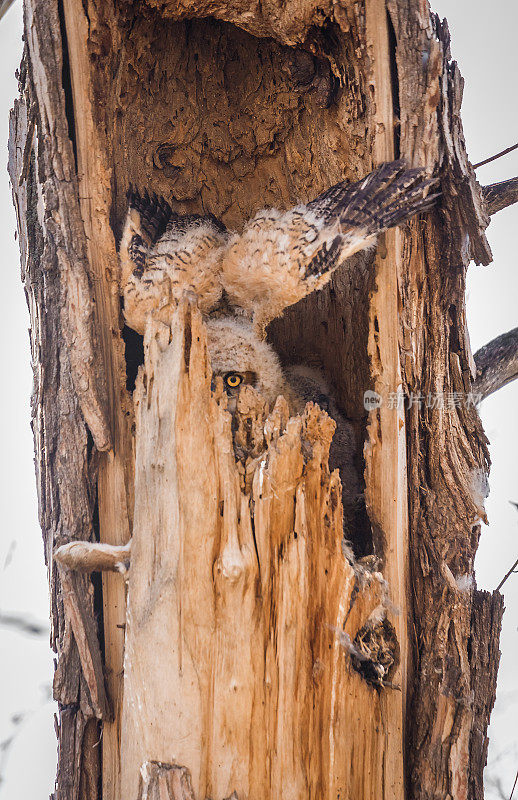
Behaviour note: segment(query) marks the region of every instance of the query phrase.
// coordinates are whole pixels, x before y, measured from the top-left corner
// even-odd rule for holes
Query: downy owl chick
[[[299,366],[283,370],[274,349],[265,341],[264,328],[287,307],[326,285],[334,271],[356,252],[374,245],[378,234],[405,221],[433,205],[435,180],[426,178],[421,169],[407,169],[401,160],[382,165],[358,183],[338,183],[311,202],[285,211],[270,209],[258,212],[241,233],[228,231],[214,216],[176,215],[164,199],[130,190],[128,213],[120,247],[121,279],[125,316],[129,327],[142,334],[149,316],[169,324],[177,304],[187,290],[195,293],[206,320],[213,376],[221,376],[229,399],[229,410],[235,411],[238,393],[243,384],[253,385],[272,406],[277,396],[283,394],[295,414],[310,400],[324,406],[337,425],[330,456],[330,468],[339,467],[344,487],[344,502],[352,502],[359,492],[359,480],[353,465],[356,442],[353,426],[342,416],[319,371]]]
[[[421,169],[407,169],[400,160],[382,165],[357,183],[340,182],[311,202],[285,211],[270,209],[259,211],[240,233],[227,231],[224,225],[212,215],[177,215],[163,198],[129,190],[129,208],[120,246],[121,280],[125,316],[129,327],[142,334],[149,316],[169,324],[178,302],[187,289],[195,293],[201,310],[209,320],[223,316],[241,320],[253,330],[258,339],[264,338],[264,327],[291,305],[325,285],[335,270],[356,252],[375,245],[378,234],[409,219],[432,205],[436,195],[430,193],[437,181],[425,178]]]

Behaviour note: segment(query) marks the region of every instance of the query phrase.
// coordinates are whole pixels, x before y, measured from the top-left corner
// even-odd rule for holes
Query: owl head
[[[252,323],[245,318],[228,316],[207,320],[208,347],[210,355],[213,378],[222,377],[223,387],[229,399],[229,409],[233,412],[241,387],[247,384],[253,386],[268,402],[273,403],[278,395],[285,393],[285,381],[279,359],[269,344],[259,337]]]

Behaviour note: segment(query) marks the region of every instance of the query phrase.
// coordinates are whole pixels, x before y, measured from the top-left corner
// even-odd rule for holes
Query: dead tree
[[[489,461],[486,439],[473,403],[425,403],[428,396],[469,397],[476,372],[467,337],[464,297],[468,261],[487,264],[492,257],[484,234],[495,192],[482,192],[466,154],[460,117],[463,78],[450,58],[448,29],[418,0],[239,2],[235,0],[152,0],[111,4],[90,0],[25,0],[25,51],[10,132],[10,173],[18,216],[23,275],[32,322],[31,338],[35,380],[33,417],[40,510],[52,596],[52,643],[58,654],[54,691],[60,707],[56,800],[140,798],[356,798],[482,799],[488,721],[494,699],[502,599],[476,590],[473,573]],[[343,558],[339,481],[326,462],[333,428],[317,406],[290,420],[281,399],[269,414],[258,397],[246,396],[240,408],[238,430],[246,431],[256,456],[244,464],[235,460],[229,418],[221,398],[212,396],[202,319],[189,302],[180,307],[172,329],[150,324],[144,341],[124,325],[119,293],[117,252],[130,182],[166,195],[179,213],[210,211],[237,230],[258,208],[303,203],[339,180],[360,178],[377,164],[399,156],[442,177],[439,208],[382,238],[376,253],[354,257],[321,293],[308,297],[271,325],[268,334],[283,360],[321,363],[344,412],[358,428],[367,513],[350,532],[359,565]],[[85,541],[105,543],[104,558],[116,571],[82,575],[52,556],[59,545]],[[384,402],[365,414],[364,390],[376,391]],[[132,536],[127,598],[123,576]]]

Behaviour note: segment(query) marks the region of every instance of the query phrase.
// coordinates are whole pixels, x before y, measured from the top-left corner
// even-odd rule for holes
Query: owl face
[[[245,319],[228,316],[207,321],[208,344],[214,381],[219,375],[222,379],[224,388],[229,399],[229,410],[233,411],[241,388],[245,385],[250,385],[263,395],[268,402],[273,403],[278,395],[285,393],[285,381],[278,357],[268,343],[260,339],[251,322]]]
[[[242,386],[249,385],[256,389],[257,383],[257,373],[253,371],[249,370],[244,372],[230,371],[223,373],[213,371],[212,386],[213,391],[215,387],[215,379],[221,376],[223,383],[223,388],[227,395],[229,403],[228,407],[231,412],[235,411],[238,397]]]
[[[241,372],[231,371],[221,375],[225,391],[230,395],[238,394],[243,385],[250,385],[255,388],[257,381],[257,374],[252,371]],[[216,373],[215,377],[220,373]]]

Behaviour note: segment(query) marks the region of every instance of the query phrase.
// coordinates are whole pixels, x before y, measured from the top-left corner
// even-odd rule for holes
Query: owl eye
[[[224,381],[226,385],[230,388],[235,388],[239,386],[243,381],[243,376],[238,373],[228,373],[225,377]]]

